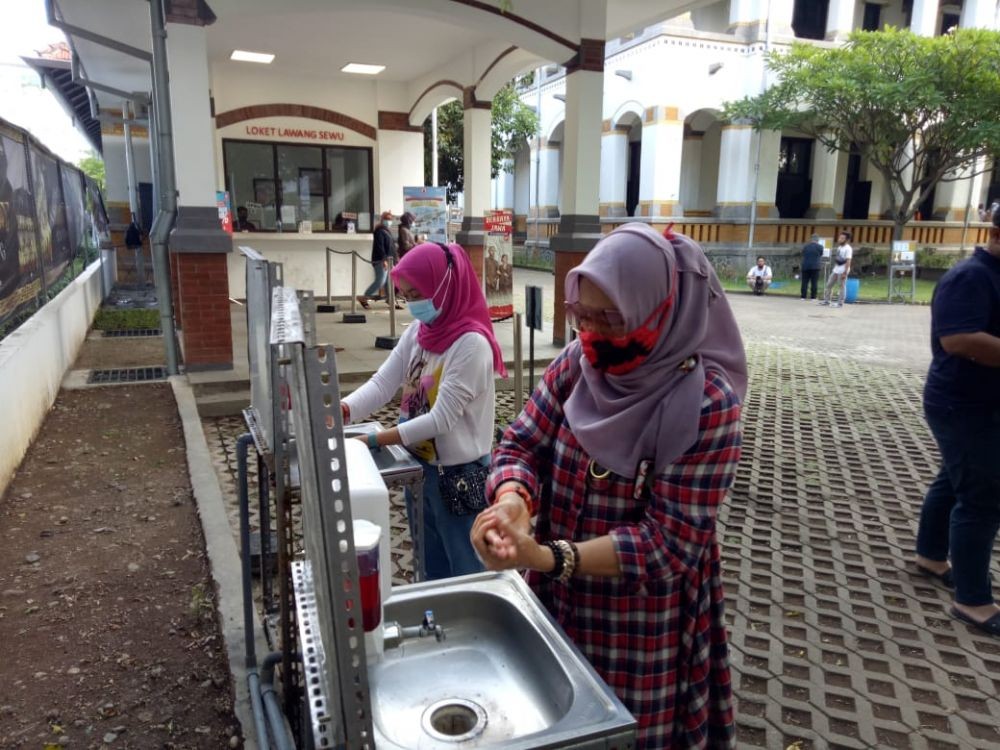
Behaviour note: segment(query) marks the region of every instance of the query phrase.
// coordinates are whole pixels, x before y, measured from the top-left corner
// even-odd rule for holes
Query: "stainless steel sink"
[[[387,647],[381,660],[369,665],[369,680],[376,745],[377,749],[424,750],[439,748],[574,748],[578,750],[626,750],[634,746],[634,719],[564,635],[519,576],[507,572],[480,574],[395,588],[385,607],[385,621],[408,627],[419,624],[429,608],[447,636],[441,642],[432,637],[404,639],[397,647]]]

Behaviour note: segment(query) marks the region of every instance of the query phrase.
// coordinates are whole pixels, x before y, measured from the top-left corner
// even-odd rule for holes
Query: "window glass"
[[[327,168],[330,173],[331,192],[329,196],[328,211],[331,224],[335,223],[336,217],[343,212],[357,214],[356,231],[365,232],[372,229],[371,209],[370,163],[370,153],[369,149],[327,148],[326,153]]]
[[[234,217],[239,207],[247,207],[249,220],[258,230],[275,231],[277,227],[277,195],[274,168],[274,153],[272,145],[268,144],[227,141],[224,144],[225,167],[227,171],[225,179],[231,202]]]
[[[223,144],[226,170],[225,183],[230,196],[234,218],[242,206],[247,208],[247,219],[257,231],[278,231],[296,232],[304,219],[312,222],[312,231],[343,231],[346,222],[336,223],[337,216],[353,213],[357,232],[370,232],[373,226],[372,212],[371,150],[366,148],[332,148],[225,140]]]
[[[279,183],[281,187],[281,218],[284,231],[296,231],[301,221],[310,221],[314,230],[321,231],[325,229],[324,206],[324,196],[329,187],[328,175],[323,175],[322,152],[321,147],[287,146],[278,144],[277,149]]]

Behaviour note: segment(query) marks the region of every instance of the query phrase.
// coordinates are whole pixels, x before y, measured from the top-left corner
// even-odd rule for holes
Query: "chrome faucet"
[[[426,610],[421,625],[403,627],[398,622],[386,622],[384,626],[384,648],[398,648],[404,640],[417,637],[422,638],[433,634],[438,642],[444,641],[446,637],[445,629],[435,621],[433,610]]]

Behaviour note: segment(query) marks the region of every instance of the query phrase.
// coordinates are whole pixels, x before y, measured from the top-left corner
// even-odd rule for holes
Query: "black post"
[[[535,331],[534,327],[530,327],[529,331],[529,388],[532,392],[535,388],[534,367],[534,349]]]

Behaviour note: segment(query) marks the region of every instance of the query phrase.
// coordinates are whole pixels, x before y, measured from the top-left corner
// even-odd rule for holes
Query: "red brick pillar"
[[[557,233],[550,241],[550,246],[554,253],[554,317],[552,341],[554,345],[561,346],[566,344],[565,297],[565,281],[567,273],[581,263],[587,254],[601,237],[599,217],[590,215],[563,215],[560,219],[560,225]]]
[[[179,296],[178,316],[183,333],[183,355],[187,370],[227,369],[233,366],[232,337],[228,283],[227,255],[219,253],[181,253],[175,253],[177,269]]]
[[[465,217],[463,220],[462,229],[457,233],[456,242],[466,250],[477,276],[481,288],[483,288],[484,280],[484,250],[486,238],[483,217]]]
[[[228,369],[233,368],[232,335],[228,281],[228,257],[232,250],[232,238],[220,228],[217,209],[213,207],[189,207],[181,206],[169,242],[172,272],[176,269],[176,287],[175,318],[183,332],[182,345],[185,366],[188,371]]]

